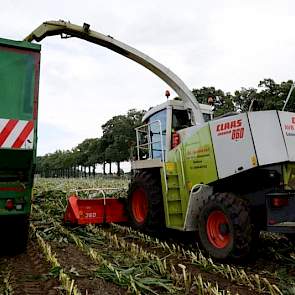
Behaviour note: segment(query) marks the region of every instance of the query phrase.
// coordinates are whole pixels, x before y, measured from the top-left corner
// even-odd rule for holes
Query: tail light
[[[8,199],[6,202],[6,207],[5,205],[6,209],[11,210],[14,208],[14,201],[12,199]]]
[[[172,148],[173,148],[180,144],[180,137],[179,133],[175,132],[173,132],[172,137]]]
[[[288,205],[288,198],[284,197],[286,198],[275,197],[271,199],[271,205],[274,207],[283,207]]]

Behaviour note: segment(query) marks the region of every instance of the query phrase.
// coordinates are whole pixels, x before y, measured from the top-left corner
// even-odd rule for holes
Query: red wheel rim
[[[215,247],[220,249],[223,248],[227,247],[229,244],[231,239],[229,231],[229,223],[228,219],[224,213],[222,211],[218,210],[219,211],[214,211],[210,213],[207,219],[206,229],[207,231],[207,236],[211,244]]]
[[[141,224],[144,223],[145,220],[148,212],[148,202],[146,194],[144,190],[142,189],[137,189],[137,190],[133,192],[132,199],[132,210],[133,216],[137,223]]]

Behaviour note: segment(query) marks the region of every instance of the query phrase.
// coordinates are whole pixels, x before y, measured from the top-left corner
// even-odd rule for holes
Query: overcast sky
[[[242,1],[235,0],[231,1],[218,0],[214,1],[187,0],[183,1],[110,0],[106,1],[90,0],[77,1],[47,0],[39,1],[1,0],[0,37],[21,40],[44,21],[62,19],[81,25],[85,22],[89,23],[92,29],[115,38],[144,52],[171,69],[191,88],[206,86],[214,86],[225,91],[231,91],[244,87],[257,87],[259,80],[270,77],[279,82],[295,78],[295,40],[294,36],[295,20],[295,1],[246,0]],[[141,66],[109,50],[78,39],[63,40],[58,37],[49,37],[42,41],[41,72],[39,103],[39,131],[38,154],[40,155],[60,149],[71,149],[86,138],[102,136],[101,125],[115,115],[126,113],[130,108],[145,109],[165,101],[164,93],[169,87],[156,76]]]

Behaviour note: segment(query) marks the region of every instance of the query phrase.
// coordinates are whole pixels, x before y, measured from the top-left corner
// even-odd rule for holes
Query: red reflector
[[[269,226],[270,225],[273,225],[277,223],[275,220],[271,219],[268,221]]]
[[[11,210],[14,208],[14,203],[12,199],[8,199],[6,202],[6,209]]]
[[[176,132],[175,131],[172,135],[172,148],[177,147],[175,146],[179,145],[180,141],[180,135]]]
[[[275,197],[277,198],[272,198],[271,202],[272,206],[276,207],[280,207],[287,206],[288,204],[288,198],[283,198]]]

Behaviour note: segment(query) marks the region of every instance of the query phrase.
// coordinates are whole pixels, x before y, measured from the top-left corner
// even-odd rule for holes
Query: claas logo
[[[234,120],[229,122],[225,122],[217,125],[216,129],[217,133],[217,136],[223,136],[229,134],[231,135],[231,139],[234,140],[238,140],[243,138],[244,136],[244,129],[242,126],[242,120],[240,119],[238,120]]]
[[[236,120],[228,122],[222,123],[217,125],[217,127],[216,131],[218,132],[225,131],[230,129],[237,128],[242,126],[242,120],[240,119],[238,120]]]

